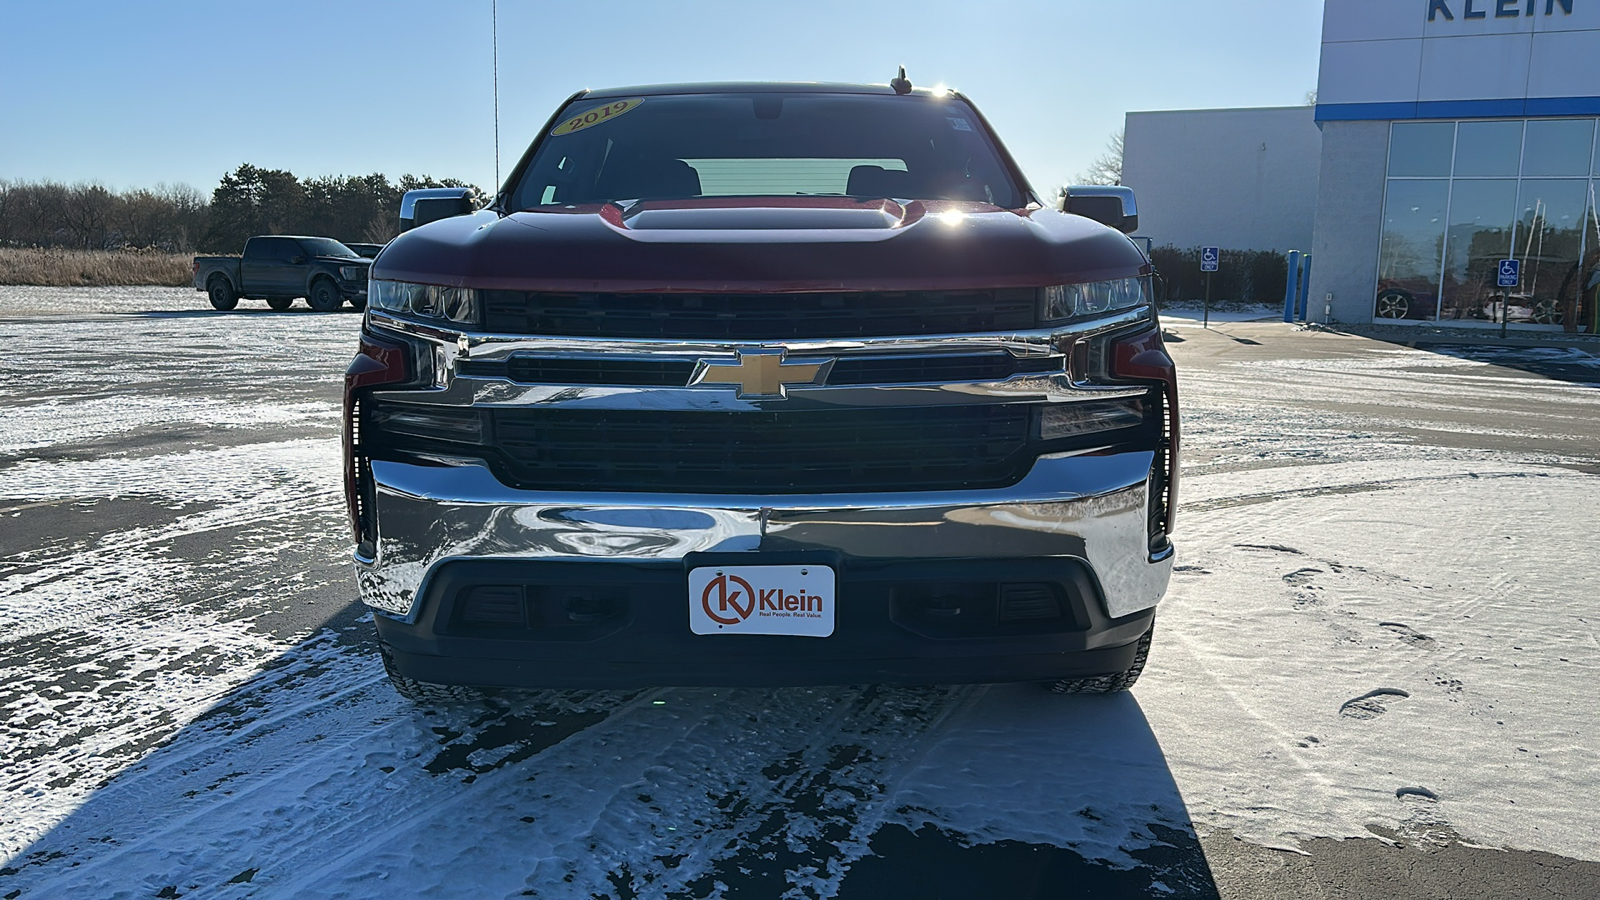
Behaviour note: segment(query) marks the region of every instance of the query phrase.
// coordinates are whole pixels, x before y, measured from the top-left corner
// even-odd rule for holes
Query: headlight
[[[369,284],[369,305],[388,311],[434,318],[442,318],[462,324],[476,324],[478,320],[479,292],[475,289],[380,280],[372,280]]]
[[[1149,302],[1149,279],[1144,276],[1107,281],[1046,287],[1040,290],[1040,316],[1042,324],[1049,324],[1074,318],[1133,308]]]
[[[367,271],[365,266],[340,266],[339,269],[340,276],[344,279],[349,281],[362,280],[366,278]]]

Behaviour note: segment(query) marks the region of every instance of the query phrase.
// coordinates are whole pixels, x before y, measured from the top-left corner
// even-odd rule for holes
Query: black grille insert
[[[1037,326],[1036,292],[1031,288],[962,291],[850,292],[737,294],[705,293],[570,293],[491,290],[484,292],[484,325],[490,332],[588,337],[770,340],[1017,331]]]
[[[458,370],[462,375],[482,377],[502,377],[525,384],[574,385],[686,386],[693,373],[695,364],[691,361],[552,357],[515,355],[504,361],[483,360],[461,362]]]
[[[892,491],[998,486],[1019,480],[1033,459],[1029,452],[1031,410],[1023,405],[721,413],[712,412],[504,409],[492,411],[496,460],[516,486],[530,489],[732,493],[762,493]]]
[[[1017,374],[1057,372],[1063,371],[1063,360],[1058,358],[1018,359],[1007,353],[953,355],[903,355],[838,359],[827,380],[828,385],[862,385],[1000,381]]]

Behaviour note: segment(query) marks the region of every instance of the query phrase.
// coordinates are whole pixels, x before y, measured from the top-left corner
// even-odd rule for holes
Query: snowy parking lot
[[[339,381],[360,323],[355,314],[211,312],[191,290],[0,288],[0,856],[0,897],[1069,897],[1600,896],[1599,614],[1591,576],[1600,506],[1600,358],[1568,348],[1409,347],[1267,322],[1170,323],[1184,394],[1185,447],[1176,574],[1160,613],[1150,665],[1133,693],[1107,697],[1056,697],[1033,685],[537,693],[459,709],[415,709],[387,686],[350,573],[339,464]]]

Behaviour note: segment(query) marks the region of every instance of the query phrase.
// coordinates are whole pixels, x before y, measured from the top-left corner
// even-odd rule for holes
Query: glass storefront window
[[[1600,333],[1600,147],[1600,120],[1591,118],[1392,123],[1374,318],[1510,324]],[[1522,261],[1520,285],[1510,290],[1497,287],[1498,260],[1509,257]]]
[[[1456,177],[1487,177],[1514,178],[1518,175],[1522,155],[1524,123],[1520,121],[1492,121],[1488,122],[1462,122],[1458,128],[1454,173]]]
[[[1600,333],[1600,206],[1597,202],[1597,188],[1591,181],[1588,197],[1588,215],[1586,221],[1584,262],[1580,275],[1577,328],[1590,334]]]
[[[1441,254],[1445,233],[1445,219],[1450,183],[1445,180],[1391,180],[1387,186],[1375,315],[1380,318],[1401,319],[1434,319],[1437,310]]]
[[[1496,291],[1498,262],[1509,255],[1517,211],[1518,181],[1510,179],[1456,181],[1451,192],[1443,280],[1441,286],[1440,319],[1486,319],[1492,316],[1491,305],[1499,300]]]
[[[1523,156],[1522,174],[1526,177],[1575,176],[1581,177],[1588,174],[1587,168],[1592,166],[1594,142],[1595,119],[1576,120],[1535,120],[1527,122],[1526,141]]]
[[[1451,161],[1455,138],[1455,122],[1430,122],[1426,123],[1397,123],[1392,126],[1388,173],[1392,177],[1448,177],[1451,172]]]
[[[1510,322],[1532,322],[1540,324],[1561,324],[1568,318],[1576,319],[1580,261],[1587,215],[1589,182],[1581,179],[1524,179],[1521,184],[1513,255],[1522,260],[1521,284],[1510,292],[1506,314]]]

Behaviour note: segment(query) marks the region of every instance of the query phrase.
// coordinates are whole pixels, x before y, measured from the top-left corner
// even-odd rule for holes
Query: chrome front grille
[[[835,386],[941,383],[975,383],[1001,381],[1019,374],[1045,374],[1064,371],[1061,357],[1017,358],[1003,351],[982,353],[948,354],[894,354],[841,357],[834,363],[824,383]],[[558,356],[518,353],[504,359],[460,361],[457,372],[468,377],[501,378],[522,384],[664,387],[688,386],[695,371],[695,361],[685,360]]]

